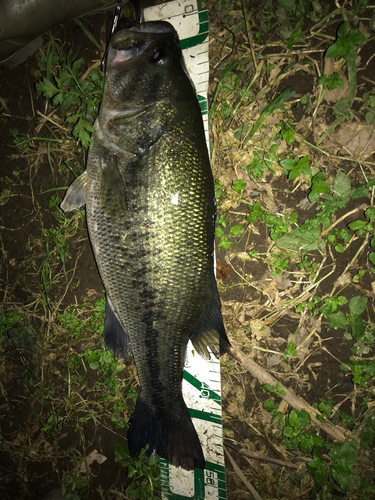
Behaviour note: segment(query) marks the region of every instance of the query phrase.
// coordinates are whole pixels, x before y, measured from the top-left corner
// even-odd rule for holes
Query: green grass
[[[310,480],[310,498],[325,500],[332,498],[371,499],[375,493],[373,458],[375,419],[373,410],[375,370],[373,356],[375,340],[370,287],[375,271],[375,219],[373,162],[356,151],[334,150],[327,140],[335,129],[355,119],[365,124],[375,124],[375,92],[370,83],[358,83],[368,40],[355,23],[359,15],[366,26],[371,19],[364,0],[330,12],[325,2],[292,0],[266,1],[261,12],[250,12],[245,2],[237,3],[220,0],[213,6],[227,28],[211,29],[215,77],[210,115],[213,134],[213,169],[221,175],[214,183],[218,211],[216,225],[218,253],[235,268],[228,279],[219,284],[228,334],[261,364],[270,360],[257,355],[276,355],[281,361],[273,370],[293,387],[293,380],[312,380],[306,364],[313,353],[326,353],[326,337],[333,337],[350,351],[334,366],[351,380],[350,392],[321,395],[309,403],[320,412],[320,419],[340,426],[346,431],[346,442],[334,443],[311,424],[308,413],[289,407],[280,412],[281,384],[250,387],[246,377],[247,399],[272,422],[260,428],[249,412],[241,423],[241,445],[251,447],[254,442],[276,454],[280,446],[287,457],[307,463],[298,473],[279,470],[265,479],[255,472],[254,484],[261,489],[270,488],[263,496],[282,497],[292,486]],[[84,496],[92,478],[81,472],[86,426],[110,426],[111,432],[125,431],[137,397],[135,375],[105,349],[101,341],[105,307],[104,298],[61,306],[67,286],[73,291],[80,277],[72,262],[72,240],[83,228],[84,209],[68,217],[58,208],[70,175],[79,176],[78,151],[88,147],[103,88],[103,75],[97,66],[86,73],[83,58],[73,60],[72,51],[62,52],[52,37],[40,57],[37,89],[46,98],[74,137],[68,146],[73,153],[56,166],[54,151],[63,152],[70,138],[46,123],[46,134],[27,135],[11,129],[13,151],[20,155],[29,155],[42,143],[51,174],[51,184],[42,192],[34,188],[35,197],[48,195],[50,222],[41,227],[41,236],[30,264],[24,263],[21,271],[35,273],[42,286],[25,307],[5,303],[0,312],[0,346],[10,343],[16,349],[41,356],[41,372],[26,364],[20,379],[35,404],[40,404],[40,431],[47,442],[54,442],[70,427],[78,437],[82,448],[65,453],[68,465],[62,473],[62,490],[67,496],[77,492]],[[114,450],[115,461],[124,468],[127,498],[160,499],[159,463],[157,458],[131,460],[127,448],[118,443]],[[28,185],[18,167],[0,195],[1,206],[18,194],[16,185]],[[244,375],[226,359],[222,365],[233,387]],[[342,90],[346,79],[350,94],[328,105],[325,101],[326,92]],[[49,353],[62,361],[51,380],[44,359]],[[0,448],[18,459],[23,452],[14,443],[3,440]],[[301,77],[312,82],[309,91],[300,93],[289,85]],[[341,62],[330,75],[322,73],[324,49],[326,61],[338,58]],[[275,347],[273,336],[281,338],[284,327],[279,328],[281,318],[290,320],[290,330]],[[352,404],[353,412],[340,408],[348,399]],[[243,417],[226,419],[224,405],[224,426]],[[259,322],[259,335],[252,334],[254,322]],[[295,108],[301,110],[301,122],[296,121]],[[298,336],[303,328],[308,332],[302,342]],[[307,208],[296,207],[303,197]],[[297,366],[302,379],[293,379]],[[238,292],[228,301],[225,294]],[[271,335],[261,337],[268,326]],[[37,241],[30,236],[30,246]]]
[[[375,273],[374,202],[374,173],[372,159],[363,157],[359,150],[334,150],[328,139],[336,129],[355,119],[362,124],[372,124],[374,120],[374,90],[363,81],[358,85],[358,57],[371,38],[358,29],[354,17],[360,14],[368,22],[372,11],[366,9],[368,2],[359,0],[349,8],[339,8],[331,12],[322,2],[280,0],[264,4],[259,21],[247,12],[244,4],[230,10],[225,2],[219,2],[216,7],[224,19],[231,19],[231,38],[216,37],[214,42],[227,56],[216,68],[216,86],[210,114],[213,124],[214,166],[221,175],[216,181],[217,214],[216,233],[220,260],[234,267],[228,279],[218,284],[222,299],[228,310],[246,311],[246,316],[230,316],[231,334],[239,343],[245,333],[252,341],[242,341],[243,348],[262,363],[263,352],[282,360],[274,369],[282,379],[289,374],[293,381],[295,366],[308,379],[310,374],[304,365],[314,352],[322,352],[327,337],[332,337],[351,351],[345,359],[337,360],[336,368],[350,375],[354,400],[352,415],[339,408],[347,394],[336,396],[334,400],[322,393],[318,402],[311,402],[323,418],[346,429],[346,441],[338,445],[312,428],[309,414],[290,408],[280,413],[280,388],[262,387],[272,394],[262,406],[274,419],[270,429],[273,440],[294,456],[310,457],[305,470],[313,477],[312,499],[342,498],[371,499],[375,492],[372,466],[363,466],[372,455],[374,442],[373,390],[375,377],[373,355],[375,344],[370,297],[373,292],[369,287]],[[282,81],[286,76],[289,84],[301,78],[313,78],[310,90],[299,96]],[[324,48],[324,58],[341,60],[331,73],[321,73],[320,56],[309,49]],[[347,80],[348,97],[339,97],[331,104],[325,104],[326,91],[343,91]],[[302,471],[298,474],[285,474],[282,479],[300,484]],[[293,206],[293,201],[301,191],[305,194],[304,208]],[[277,327],[281,318],[288,318],[288,337]],[[262,50],[266,39],[271,43],[277,37],[278,50]],[[291,110],[299,106],[303,114],[300,126]],[[284,498],[285,492],[280,484],[273,496]],[[281,348],[274,347],[273,335],[284,341]],[[236,50],[237,33],[242,31],[241,48]],[[302,342],[298,336],[302,329],[308,329]],[[228,372],[229,380],[242,377]],[[238,286],[241,292],[235,298],[232,293]],[[271,333],[262,335],[267,325]],[[261,395],[255,389],[256,401]],[[326,112],[333,112],[333,120]]]
[[[40,65],[41,69],[46,71],[46,76],[40,81],[36,83],[36,88],[45,98],[50,99],[54,106],[59,106],[61,112],[65,117],[65,122],[74,124],[72,131],[73,136],[83,148],[88,148],[91,141],[90,134],[94,130],[92,125],[97,115],[100,102],[103,90],[104,82],[103,74],[100,67],[92,67],[89,73],[83,74],[81,69],[84,62],[83,57],[72,62],[72,49],[67,53],[58,53],[51,45]]]

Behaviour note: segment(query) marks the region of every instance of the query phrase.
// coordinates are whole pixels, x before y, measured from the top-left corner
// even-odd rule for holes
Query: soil
[[[95,371],[85,368],[88,375],[72,408],[68,394],[67,375],[67,362],[73,354],[83,353],[89,345],[101,346],[101,337],[94,330],[91,337],[70,338],[56,318],[73,305],[93,303],[104,297],[103,288],[92,253],[84,219],[79,219],[74,233],[67,238],[69,249],[63,264],[55,260],[50,270],[51,282],[48,286],[48,303],[41,282],[41,272],[47,256],[46,242],[50,230],[58,226],[49,206],[52,195],[60,196],[73,177],[67,169],[59,168],[65,161],[73,162],[77,169],[83,170],[84,156],[71,140],[62,148],[53,147],[49,150],[46,142],[34,140],[23,153],[13,146],[13,128],[23,137],[53,137],[45,126],[36,131],[41,122],[41,113],[46,116],[54,110],[35,89],[35,82],[42,76],[38,67],[39,52],[14,69],[0,68],[0,154],[2,161],[0,176],[0,194],[7,188],[11,196],[0,208],[0,288],[3,311],[24,310],[23,328],[38,335],[33,342],[30,334],[20,341],[8,332],[0,352],[0,497],[5,500],[41,500],[48,492],[65,484],[79,492],[81,497],[93,500],[127,498],[122,494],[130,481],[123,466],[115,461],[114,445],[119,443],[126,445],[126,429],[118,429],[111,420],[110,402],[104,401],[96,383],[102,379]],[[356,419],[359,413],[359,394],[355,394],[351,374],[340,369],[340,363],[349,363],[353,341],[343,334],[343,330],[330,328],[324,319],[297,357],[275,357],[274,352],[283,353],[289,343],[301,333],[300,343],[315,327],[314,319],[290,313],[282,314],[268,322],[267,317],[280,301],[302,293],[304,285],[295,285],[298,259],[290,255],[289,269],[276,279],[271,273],[269,262],[260,259],[244,260],[240,256],[254,249],[260,253],[267,253],[271,241],[268,227],[261,223],[246,227],[245,234],[236,239],[228,252],[218,247],[216,260],[230,267],[229,277],[218,281],[228,337],[252,358],[310,404],[319,403],[322,397]],[[270,397],[245,370],[226,355],[222,357],[223,421],[226,437],[257,453],[300,463],[296,450],[285,451],[274,437],[278,427],[261,405]],[[262,180],[256,182],[245,175],[248,186],[243,197],[249,203],[232,203],[224,232],[234,225],[246,223],[247,205],[268,198],[271,189],[276,212],[297,212],[299,224],[314,216],[316,207],[300,208],[309,191],[307,184],[295,190],[295,182],[266,173]],[[312,498],[313,483],[309,475],[298,471],[290,480],[289,470],[235,454],[236,462],[264,499],[298,497],[302,499]],[[88,66],[102,56],[76,24],[71,20],[51,31],[63,51],[73,46],[72,60],[84,56]],[[352,242],[344,254],[326,255],[322,252],[310,252],[310,258],[319,264],[326,258],[325,266],[334,272],[319,285],[319,297],[331,297],[333,286],[361,247],[363,239]],[[342,293],[347,300],[360,294],[369,297],[366,319],[375,323],[375,313],[372,304],[372,275],[367,271],[357,284],[351,280]],[[84,19],[96,39],[106,44],[112,15],[100,14]],[[228,500],[250,499],[249,493],[228,461],[227,466]],[[293,84],[299,96],[313,91],[314,77],[300,73],[297,79],[291,77],[284,80],[278,92]],[[327,163],[327,179],[333,179],[337,170],[351,174],[352,188],[363,180],[357,172],[352,173],[355,163]],[[89,472],[81,471],[82,457],[87,457],[94,449],[107,459],[103,462],[94,461]],[[217,156],[221,178],[235,171],[223,152]],[[369,199],[356,199],[337,212],[338,219]],[[135,369],[131,359],[119,377],[124,383],[134,377]],[[368,269],[367,252],[361,252],[355,261],[355,270]],[[301,103],[295,102],[290,115],[296,123],[305,115]],[[361,211],[340,222],[336,229],[346,228],[349,222],[365,218]],[[364,86],[373,73],[369,68],[358,77],[358,86]],[[100,419],[91,418],[83,425],[79,420],[89,410],[100,415]],[[269,329],[267,336],[253,327],[257,319]],[[52,414],[59,415],[48,431],[42,429]],[[220,16],[212,12],[215,34],[219,31]],[[125,412],[130,415],[135,405],[131,399]],[[366,46],[367,54],[373,53],[373,43]],[[349,313],[347,304],[342,312]]]

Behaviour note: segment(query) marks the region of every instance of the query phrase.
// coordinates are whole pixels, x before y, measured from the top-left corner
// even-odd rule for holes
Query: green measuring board
[[[163,459],[161,461],[162,500],[227,500],[222,431],[220,362],[212,353],[209,361],[205,360],[195,353],[191,343],[189,341],[183,377],[183,395],[201,443],[206,462],[204,470],[187,471],[173,466]],[[195,87],[202,114],[207,143],[209,147],[207,94],[209,74],[208,43],[208,15],[206,4],[200,0],[177,0],[144,9],[144,21],[163,20],[170,22],[178,32],[186,66]]]
[[[208,29],[208,14],[205,1],[197,0],[177,0],[144,9],[144,21],[164,20],[170,22],[174,27],[178,33],[180,40],[180,45],[184,56],[186,67],[194,84],[202,113],[207,143],[209,139],[208,134],[208,114],[207,95],[209,75],[209,63],[208,52],[209,48]]]
[[[161,478],[163,499],[178,500],[190,499],[201,500],[222,500],[227,499],[222,436],[221,395],[220,362],[211,354],[211,360],[205,360],[193,352],[193,345],[189,341],[183,379],[183,394],[203,449],[206,461],[205,470],[186,471],[172,466],[165,460],[161,460]]]

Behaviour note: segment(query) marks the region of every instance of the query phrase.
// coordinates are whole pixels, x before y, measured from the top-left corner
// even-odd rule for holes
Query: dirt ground
[[[59,113],[34,87],[42,75],[37,62],[43,48],[15,69],[0,68],[0,203],[0,285],[2,312],[20,310],[21,318],[16,327],[8,328],[0,352],[0,497],[5,500],[40,500],[47,492],[64,484],[68,491],[78,490],[80,497],[92,500],[128,498],[122,493],[130,481],[123,466],[115,461],[114,444],[126,444],[126,428],[123,424],[134,408],[134,393],[130,393],[125,407],[117,409],[118,425],[113,420],[113,406],[121,403],[105,387],[106,373],[90,369],[82,357],[75,366],[71,356],[82,354],[91,344],[100,350],[101,338],[95,326],[83,335],[70,336],[57,316],[79,305],[77,317],[87,322],[104,294],[88,238],[84,217],[79,215],[59,233],[60,223],[53,214],[57,209],[50,197],[62,196],[73,177],[63,162],[69,162],[78,173],[84,169],[84,153],[69,139],[59,146],[47,141],[33,140],[23,152],[13,146],[15,128],[19,137],[53,137],[50,130],[69,138],[69,126],[60,117]],[[230,276],[218,280],[225,324],[229,338],[250,358],[311,405],[323,399],[357,421],[362,413],[360,402],[365,390],[353,385],[351,372],[340,370],[340,364],[348,364],[354,342],[340,329],[329,328],[328,320],[295,312],[295,306],[307,298],[308,279],[296,265],[301,261],[290,253],[289,269],[272,276],[270,260],[248,256],[251,249],[269,256],[272,245],[269,226],[247,223],[248,204],[260,203],[274,213],[297,213],[299,225],[315,215],[316,205],[304,203],[310,190],[306,181],[298,186],[285,175],[268,172],[256,180],[240,169],[241,159],[228,146],[234,137],[225,129],[225,121],[212,123],[212,142],[215,152],[213,172],[227,190],[219,211],[229,210],[223,234],[229,234],[231,226],[242,225],[245,229],[228,250],[218,247],[217,261],[230,267]],[[310,460],[309,452],[284,448],[280,443],[279,425],[262,406],[271,395],[259,387],[258,380],[226,354],[222,359],[223,423],[226,439],[254,452],[299,465]],[[357,281],[350,280],[341,285],[343,273],[369,269],[368,252],[363,250],[363,238],[352,239],[344,253],[316,250],[309,252],[310,261],[322,265],[321,276],[330,275],[319,283],[316,293],[321,297],[329,297],[339,292],[348,300],[359,295],[368,297],[367,321],[374,323],[373,274],[367,272]],[[229,448],[238,466],[264,499],[297,497],[301,499],[318,498],[317,487],[305,468],[293,469],[244,457]],[[228,62],[241,55],[246,36],[240,37],[229,55],[220,49],[221,40],[229,34],[224,16],[212,7],[210,14],[212,44],[210,98],[212,102],[221,73]],[[85,69],[101,58],[101,53],[87,38],[77,24],[71,21],[55,28],[52,33],[62,51],[72,47],[72,60],[85,57]],[[307,153],[324,169],[327,182],[340,170],[349,177],[354,189],[363,183],[362,170],[370,179],[374,172],[371,155],[361,170],[357,162],[328,157],[311,148]],[[283,79],[266,99],[278,94],[292,84],[296,93],[287,116],[296,124],[306,116],[298,97],[314,91],[316,78],[302,70]],[[354,211],[363,204],[371,205],[367,196],[351,201],[336,213],[337,229],[345,229],[352,220],[366,220],[362,210]],[[252,497],[231,464],[227,461],[228,500],[240,500]],[[85,21],[96,39],[105,44],[112,15],[87,16]],[[125,369],[116,376],[118,387],[136,386],[135,369],[132,360],[126,360]],[[374,72],[370,63],[358,76],[357,85],[362,95],[373,84]],[[373,446],[362,455],[363,475],[373,476]],[[247,185],[240,198],[228,195],[234,179],[243,179]],[[264,55],[284,50],[273,38],[265,44]],[[296,356],[282,357],[292,339],[300,348]],[[375,40],[366,45],[361,61],[367,61],[375,51]],[[95,449],[98,454],[87,471],[84,459]],[[296,141],[290,147],[295,156],[301,156],[302,144]],[[338,489],[325,498],[361,498],[357,496],[347,497]],[[253,27],[259,18],[260,12],[250,6]],[[324,117],[327,123],[334,121],[327,102]],[[313,129],[306,139],[312,144],[316,136]],[[278,409],[285,413],[292,408],[285,404]],[[315,57],[322,66],[323,51]],[[296,300],[293,307],[283,307],[290,300]],[[341,310],[348,315],[349,308],[347,303]],[[57,122],[45,121],[45,115]],[[64,234],[59,243],[57,234]]]

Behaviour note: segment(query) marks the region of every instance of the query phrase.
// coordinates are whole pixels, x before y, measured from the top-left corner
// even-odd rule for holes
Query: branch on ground
[[[345,429],[340,426],[335,425],[328,421],[321,422],[318,418],[321,415],[319,411],[313,408],[309,403],[299,396],[295,395],[292,391],[281,384],[281,387],[285,394],[282,398],[290,405],[298,411],[304,410],[308,412],[311,418],[311,423],[322,430],[335,442],[345,442]],[[244,367],[248,371],[263,384],[269,384],[275,386],[278,382],[269,372],[260,366],[247,356],[239,349],[233,345],[225,350]]]

